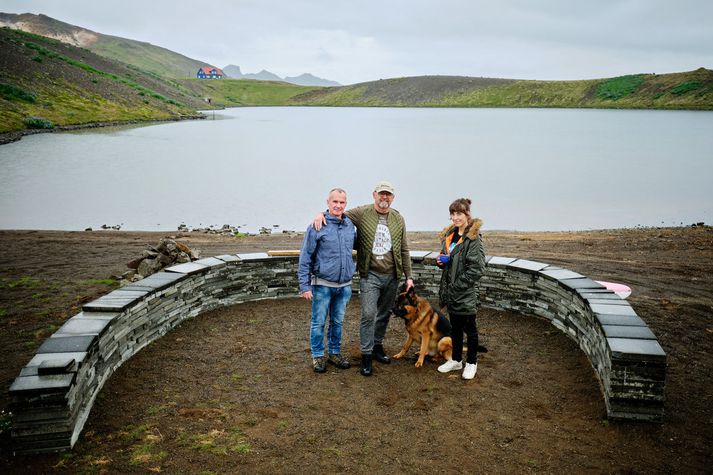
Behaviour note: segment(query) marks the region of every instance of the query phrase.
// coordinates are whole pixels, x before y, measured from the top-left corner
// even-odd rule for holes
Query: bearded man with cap
[[[365,376],[372,375],[372,358],[383,364],[390,364],[390,359],[382,346],[401,275],[405,276],[407,289],[413,286],[411,263],[404,219],[391,205],[395,197],[395,190],[392,184],[386,181],[380,181],[375,187],[373,193],[374,203],[346,210],[345,215],[357,226],[357,270],[360,276],[360,295],[361,309],[360,332],[361,366],[360,373]],[[324,215],[320,213],[312,223],[318,231],[324,222]]]

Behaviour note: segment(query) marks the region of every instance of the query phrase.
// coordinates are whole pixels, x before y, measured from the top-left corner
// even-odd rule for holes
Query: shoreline
[[[48,133],[72,131],[77,130],[97,128],[127,125],[160,123],[177,122],[185,120],[202,120],[207,118],[208,116],[200,112],[196,115],[182,116],[165,119],[137,119],[121,121],[93,122],[82,124],[77,124],[56,126],[51,129],[25,129],[14,131],[0,133],[0,145],[11,143],[21,140],[25,136],[33,135],[43,133]]]

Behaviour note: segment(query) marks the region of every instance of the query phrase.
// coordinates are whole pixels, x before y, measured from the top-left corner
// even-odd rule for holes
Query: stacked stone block
[[[12,435],[15,451],[34,453],[67,450],[74,445],[86,421],[96,397],[106,381],[118,367],[147,345],[166,334],[185,320],[219,307],[260,299],[296,297],[298,293],[296,256],[270,256],[266,252],[212,257],[174,266],[110,293],[83,306],[81,313],[71,318],[41,346],[36,355],[23,369],[10,388],[13,422]],[[584,276],[546,264],[514,258],[489,257],[486,272],[481,282],[481,302],[488,307],[544,317],[573,339],[588,356],[600,380],[609,417],[659,421],[663,415],[666,356],[653,334],[626,301]],[[413,271],[419,293],[435,302],[439,289],[440,271],[435,264],[436,253],[412,251]],[[358,276],[354,277],[353,289],[358,292]]]

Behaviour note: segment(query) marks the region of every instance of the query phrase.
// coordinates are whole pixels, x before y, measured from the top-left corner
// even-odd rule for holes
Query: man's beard
[[[380,201],[377,206],[381,209],[384,210],[389,209],[390,205],[388,201]]]

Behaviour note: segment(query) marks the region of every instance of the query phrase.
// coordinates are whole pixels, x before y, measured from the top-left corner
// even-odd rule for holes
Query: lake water
[[[404,213],[409,230],[437,230],[448,224],[448,205],[455,197],[472,197],[474,214],[484,219],[485,229],[566,230],[687,224],[713,221],[713,112],[543,109],[460,109],[300,108],[231,108],[206,120],[28,136],[18,142],[0,146],[0,229],[79,229],[120,224],[127,230],[174,230],[181,222],[191,227],[230,224],[252,232],[263,226],[303,231],[313,215],[324,209],[328,190],[336,186],[347,189],[349,206],[370,203],[374,183],[385,179],[394,182],[397,194],[394,207]]]

